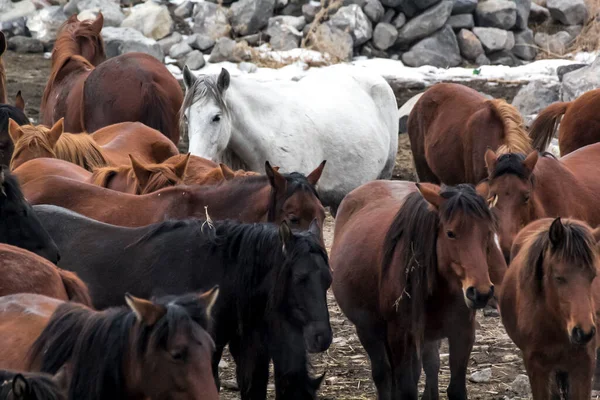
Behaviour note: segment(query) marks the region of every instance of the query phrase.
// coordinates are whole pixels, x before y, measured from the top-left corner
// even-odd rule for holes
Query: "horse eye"
[[[555,279],[558,284],[566,284],[567,282],[567,281],[564,277],[560,277],[559,276],[555,277]]]
[[[453,231],[449,230],[447,232],[446,230],[447,237],[451,239],[456,239],[456,235]]]
[[[212,122],[219,122],[221,120],[221,116],[222,115],[218,114],[214,116],[212,120]]]
[[[174,351],[171,354],[172,359],[176,361],[185,361],[185,359],[187,355],[187,350],[185,349],[182,349]]]
[[[299,224],[300,220],[299,218],[294,215],[290,215],[288,218],[290,223],[295,225]]]
[[[527,193],[524,197],[524,203],[528,203],[530,199],[530,195],[528,194]]]

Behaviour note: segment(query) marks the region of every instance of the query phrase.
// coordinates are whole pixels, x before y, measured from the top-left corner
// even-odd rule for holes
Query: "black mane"
[[[530,173],[523,164],[526,157],[526,155],[518,153],[508,153],[500,156],[497,160],[495,168],[491,175],[491,179],[499,177],[503,175],[515,175],[521,179],[525,179],[529,177]],[[556,160],[556,157],[551,153],[547,152],[543,152],[539,154],[543,157],[552,158]]]
[[[20,373],[13,371],[0,370],[0,399],[6,399],[9,393],[12,389],[12,383],[14,378],[18,375],[22,375],[25,379],[27,381],[30,392],[36,400],[67,400],[66,393],[63,393],[51,375],[42,373],[34,373],[24,372]]]
[[[3,182],[0,181],[0,185],[4,191],[4,193],[0,195],[5,195],[7,200],[11,202],[20,202],[25,201],[24,196],[21,190],[19,182],[16,176],[12,175],[10,171],[9,167],[2,165],[0,168],[4,178]],[[2,207],[2,203],[0,200],[0,210]]]
[[[25,125],[30,123],[29,119],[26,116],[22,110],[14,106],[7,104],[0,104],[0,132],[8,132],[8,123],[9,119],[13,119],[17,124],[21,125]]]

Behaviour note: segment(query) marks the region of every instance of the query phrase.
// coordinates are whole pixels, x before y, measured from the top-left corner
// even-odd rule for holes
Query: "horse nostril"
[[[468,287],[466,291],[466,297],[470,300],[474,302],[478,301],[477,300],[477,293],[475,287],[471,286],[472,287]]]
[[[488,294],[488,298],[492,298],[493,297],[495,292],[495,288],[494,285],[491,285],[490,290]]]
[[[585,344],[589,342],[595,335],[596,331],[596,327],[592,327],[589,333],[586,333],[578,326],[572,329],[572,339],[573,343],[578,344]]]

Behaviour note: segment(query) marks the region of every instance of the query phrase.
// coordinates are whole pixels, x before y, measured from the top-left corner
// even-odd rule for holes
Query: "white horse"
[[[310,72],[298,82],[271,81],[263,82],[230,76],[224,68],[218,76],[195,76],[185,67],[183,72],[186,93],[181,112],[183,136],[189,132],[189,150],[192,154],[235,167],[263,172],[266,159],[288,172],[294,171],[307,174],[326,159],[327,165],[319,182],[318,190],[324,205],[329,205],[334,213],[344,196],[355,188],[371,180],[391,178],[397,152],[398,112],[396,100],[392,90],[381,76],[370,75],[357,68],[336,66]]]

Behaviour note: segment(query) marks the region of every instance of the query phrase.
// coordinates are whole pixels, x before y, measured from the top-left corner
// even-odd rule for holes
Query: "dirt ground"
[[[376,395],[370,374],[370,366],[367,356],[359,342],[352,325],[340,311],[331,292],[329,298],[330,313],[334,336],[333,344],[327,352],[311,357],[313,374],[326,373],[326,378],[320,392],[320,399],[375,399]],[[477,318],[479,325],[475,347],[472,353],[468,374],[488,368],[492,368],[492,376],[489,383],[468,383],[469,399],[494,399],[515,398],[515,394],[510,391],[510,385],[517,375],[525,372],[518,351],[507,336],[497,316],[483,316],[479,311]],[[20,89],[26,101],[26,113],[36,123],[39,119],[39,105],[49,70],[50,61],[37,55],[21,55],[10,52],[4,57],[7,69],[9,98],[13,98]],[[414,180],[414,172],[408,139],[407,135],[401,135],[394,178],[399,179]],[[239,399],[239,394],[235,391],[234,364],[228,356],[222,362],[221,375],[224,386],[221,399]],[[444,395],[449,379],[448,354],[447,345],[444,344],[441,351],[440,393]],[[333,239],[333,219],[328,217],[325,227],[325,242],[330,246]],[[274,398],[273,386],[269,385],[270,398]]]

